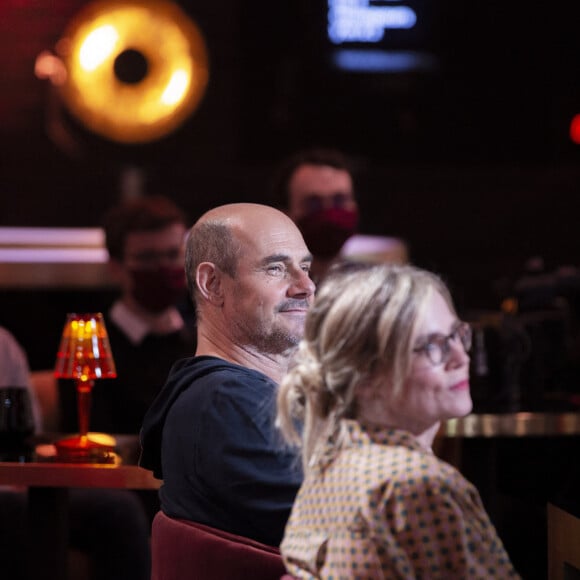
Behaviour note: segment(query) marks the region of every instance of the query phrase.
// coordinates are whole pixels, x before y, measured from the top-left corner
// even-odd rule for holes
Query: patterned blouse
[[[348,580],[407,579],[451,580],[519,578],[483,506],[477,490],[454,468],[420,445],[415,438],[406,432],[361,426],[358,422],[348,420],[349,443],[323,472],[309,474],[297,495],[281,547],[282,554],[289,573],[301,579]]]

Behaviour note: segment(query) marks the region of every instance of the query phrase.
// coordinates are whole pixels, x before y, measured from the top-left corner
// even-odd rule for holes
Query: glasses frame
[[[433,366],[439,366],[448,362],[451,354],[451,340],[458,340],[467,354],[470,350],[472,345],[473,332],[469,323],[462,321],[456,326],[452,332],[447,335],[437,333],[429,335],[425,341],[421,346],[413,348],[413,352],[419,354],[424,354]]]

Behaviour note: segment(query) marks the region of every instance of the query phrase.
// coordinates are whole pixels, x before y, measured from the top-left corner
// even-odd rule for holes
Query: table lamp
[[[79,428],[78,435],[57,441],[55,445],[58,459],[65,461],[88,462],[105,462],[112,453],[114,444],[111,439],[100,434],[89,434],[89,427],[91,407],[91,393],[95,379],[116,378],[116,370],[102,313],[88,313],[82,314],[68,313],[66,319],[58,351],[54,375],[58,379],[74,379],[76,384]]]

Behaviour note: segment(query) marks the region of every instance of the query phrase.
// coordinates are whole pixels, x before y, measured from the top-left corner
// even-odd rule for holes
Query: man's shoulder
[[[276,386],[269,378],[258,371],[237,365],[228,361],[214,357],[202,356],[184,360],[177,372],[180,376],[180,380],[189,383],[183,394],[183,401],[188,400],[193,404],[199,405],[202,400],[215,402],[216,401],[232,400],[243,406],[245,400],[253,406],[258,401],[269,399],[268,394],[274,393]]]
[[[193,381],[222,381],[245,382],[247,381],[251,383],[256,381],[273,383],[272,381],[262,373],[256,370],[241,366],[221,358],[210,356],[197,356],[185,360],[179,369],[179,372],[189,375]]]

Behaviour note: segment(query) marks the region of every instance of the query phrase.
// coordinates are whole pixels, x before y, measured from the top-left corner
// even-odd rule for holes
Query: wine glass
[[[0,387],[0,460],[7,461],[25,461],[32,449],[26,444],[26,440],[34,431],[34,420],[30,392],[26,387],[12,386]]]

